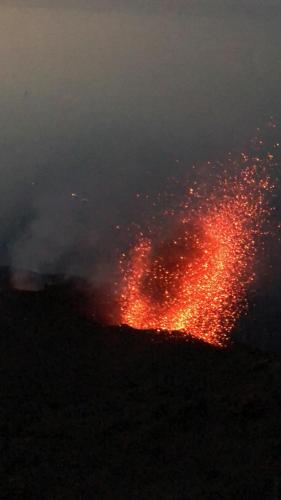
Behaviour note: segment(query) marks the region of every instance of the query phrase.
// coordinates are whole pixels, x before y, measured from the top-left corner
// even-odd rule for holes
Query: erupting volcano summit
[[[121,323],[126,324],[138,329],[153,329],[171,331],[180,331],[184,334],[190,334],[210,343],[221,346],[226,344],[235,322],[246,306],[246,292],[249,285],[255,278],[255,258],[257,251],[257,242],[263,231],[263,224],[269,212],[265,193],[273,188],[264,165],[244,159],[244,164],[237,175],[229,176],[226,170],[208,196],[202,196],[199,189],[190,188],[185,201],[171,215],[168,234],[154,236],[150,232],[147,236],[141,232],[138,236],[133,249],[121,259],[122,278],[121,289]]]

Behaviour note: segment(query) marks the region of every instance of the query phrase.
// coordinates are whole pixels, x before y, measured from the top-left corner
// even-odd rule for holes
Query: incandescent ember
[[[267,174],[265,166],[257,162],[247,161],[238,174],[228,175],[226,171],[220,176],[215,188],[208,195],[200,196],[200,189],[187,188],[186,198],[173,213],[172,229],[168,235],[154,237],[150,230],[147,236],[142,232],[138,235],[133,249],[121,259],[121,282],[120,305],[121,315],[120,322],[138,329],[150,329],[170,331],[179,331],[185,334],[190,334],[207,342],[220,346],[226,345],[235,322],[247,306],[247,289],[255,279],[255,260],[259,240],[263,233],[263,224],[269,213],[267,194],[273,187]]]

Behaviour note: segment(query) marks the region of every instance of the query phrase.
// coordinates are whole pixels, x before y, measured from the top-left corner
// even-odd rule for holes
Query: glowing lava
[[[246,296],[247,286],[255,279],[254,264],[258,238],[262,232],[262,223],[267,210],[265,200],[265,192],[271,187],[267,176],[261,177],[256,166],[246,166],[238,176],[221,178],[217,186],[210,195],[196,204],[189,200],[194,196],[194,189],[189,189],[189,196],[173,218],[172,229],[167,237],[147,237],[141,232],[131,253],[121,261],[122,272],[121,299],[121,323],[126,324],[138,329],[153,329],[169,331],[178,331],[195,336],[215,345],[225,345],[235,322],[246,306]]]

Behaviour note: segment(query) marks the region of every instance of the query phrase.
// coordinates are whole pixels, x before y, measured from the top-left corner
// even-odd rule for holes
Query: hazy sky
[[[280,78],[281,74],[281,45],[279,1],[260,1],[236,2],[216,2],[213,10],[203,1],[189,11],[188,2],[173,2],[156,2],[153,10],[149,8],[150,2],[103,2],[101,9],[98,2],[83,1],[80,8],[71,8],[71,2],[43,1],[38,9],[35,2],[23,2],[19,0],[0,6],[1,27],[0,32],[0,127],[1,181],[0,186],[1,228],[0,237],[2,262],[11,262],[14,266],[45,270],[65,270],[78,273],[94,267],[98,254],[107,255],[109,241],[117,238],[113,228],[116,224],[125,225],[137,216],[134,193],[146,190],[152,192],[159,190],[169,175],[182,176],[194,161],[200,162],[212,158],[223,158],[228,150],[239,150],[270,114],[281,120]]]

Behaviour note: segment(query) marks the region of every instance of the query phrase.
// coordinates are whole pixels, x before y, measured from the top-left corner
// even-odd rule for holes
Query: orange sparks
[[[173,227],[168,236],[155,238],[139,235],[135,246],[129,256],[121,260],[122,273],[121,296],[121,323],[126,324],[138,329],[151,329],[169,331],[178,331],[195,336],[207,342],[220,346],[226,345],[231,331],[237,319],[246,306],[246,296],[247,286],[255,279],[254,264],[257,238],[261,234],[262,223],[266,212],[265,193],[270,187],[269,179],[265,176],[261,179],[256,166],[248,166],[238,175],[232,178],[222,177],[217,188],[197,207],[192,207],[192,196],[180,206],[178,218],[173,217]]]

